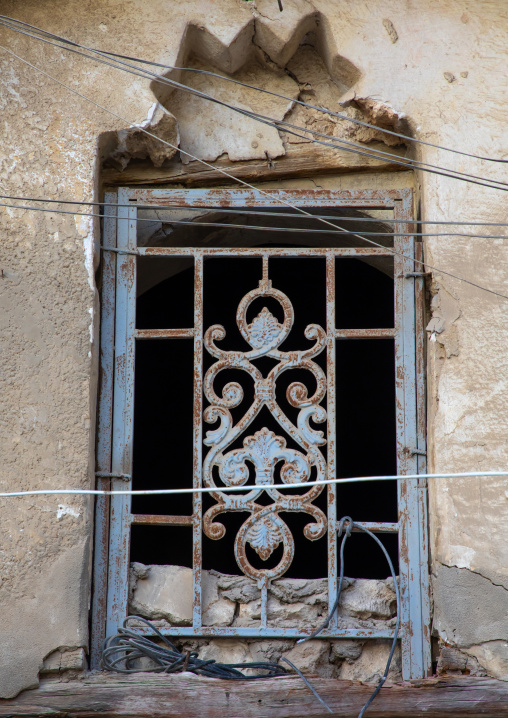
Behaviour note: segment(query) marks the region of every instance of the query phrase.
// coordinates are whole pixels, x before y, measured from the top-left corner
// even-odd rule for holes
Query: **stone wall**
[[[196,640],[180,639],[181,648],[197,650],[202,658],[213,658],[220,662],[242,662],[260,660],[277,661],[284,655],[303,671],[327,677],[372,680],[382,676],[392,641],[377,640],[317,639],[301,644],[293,640],[254,640],[221,638],[213,640],[202,639]],[[129,613],[150,619],[159,628],[174,626],[188,626],[192,624],[192,569],[179,566],[146,565],[131,563]],[[258,627],[260,618],[260,592],[255,581],[244,576],[233,576],[205,570],[203,574],[203,625],[208,626],[248,628]],[[328,606],[327,579],[276,579],[269,588],[268,609],[268,623],[271,627],[288,628],[316,628],[326,619]],[[345,578],[338,613],[340,627],[346,628],[380,629],[395,626],[396,598],[391,577],[383,581]],[[391,680],[400,680],[400,655],[397,651],[390,673]]]
[[[282,14],[273,0],[231,0],[172,2],[47,0],[1,1],[1,12],[81,42],[171,65],[200,61],[225,73],[241,72],[251,62],[256,82],[271,71],[274,84],[364,116],[390,123],[405,120],[409,131],[421,140],[485,156],[505,159],[507,5],[503,0],[424,0],[414,4],[399,0],[285,0]],[[98,300],[94,273],[99,263],[100,223],[89,217],[2,209],[0,216],[0,325],[2,333],[2,371],[0,377],[1,489],[88,488],[93,486],[98,350]],[[188,143],[203,130],[202,120],[174,96],[162,97],[146,82],[1,29],[1,44],[129,120],[121,121],[84,101],[2,50],[0,55],[2,126],[0,166],[4,194],[89,201],[100,199],[103,160],[128,168],[137,157],[162,167],[177,151],[148,141],[128,123],[144,124],[176,147],[179,135]],[[451,277],[460,275],[508,296],[507,240],[439,236],[425,239],[426,259],[432,267],[432,312],[428,358],[428,430],[430,471],[498,470],[508,467],[508,426],[506,353],[508,322],[505,300]],[[2,502],[0,695],[9,696],[35,684],[46,657],[88,648],[92,503],[88,498],[41,496]],[[490,617],[505,615],[508,568],[508,511],[504,479],[485,478],[430,482],[429,495],[436,638],[479,660],[491,675],[508,677],[508,643],[503,625]],[[433,174],[417,173],[423,220],[506,222],[505,193]],[[218,118],[235,130],[192,145],[197,154],[231,162],[237,157],[262,157],[291,152],[292,141],[273,132],[258,137],[259,129],[239,119]],[[427,144],[411,151],[423,161],[506,181],[505,166],[456,155]],[[338,178],[319,177],[319,168],[302,186],[361,186],[369,180],[356,172],[353,155]],[[264,96],[256,99],[256,111],[285,113]],[[310,47],[295,55],[306,36]],[[379,111],[372,99],[394,112]],[[324,117],[327,132],[334,121]],[[478,234],[472,225],[463,231]]]

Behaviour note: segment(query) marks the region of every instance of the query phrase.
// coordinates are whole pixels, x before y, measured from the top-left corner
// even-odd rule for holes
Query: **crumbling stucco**
[[[436,565],[434,570],[433,583],[435,605],[434,624],[435,632],[443,642],[456,647],[476,658],[480,665],[487,666],[490,674],[503,679],[508,679],[508,627],[506,621],[508,610],[508,589],[501,585],[496,585],[480,574],[463,567]]]
[[[389,0],[337,4],[334,0],[285,0],[282,14],[271,0],[216,0],[189,0],[185,3],[153,2],[46,2],[3,0],[2,12],[81,42],[171,65],[184,65],[192,52],[223,73],[237,73],[259,51],[281,70],[287,67],[305,36],[313,37],[309,52],[321,60],[342,101],[355,101],[363,117],[370,101],[392,108],[397,118],[406,117],[409,129],[420,139],[492,157],[505,158],[507,13],[503,0],[492,0],[473,7],[467,0],[410,4]],[[2,333],[2,370],[0,377],[2,464],[0,479],[3,490],[93,486],[98,304],[92,272],[98,261],[99,223],[83,217],[3,209],[0,215],[0,325]],[[72,496],[64,501],[75,512],[57,513],[61,498],[44,496],[2,502],[0,695],[8,696],[37,683],[37,673],[47,655],[64,648],[78,650],[87,644],[91,500]],[[428,411],[429,469],[437,471],[489,470],[508,467],[507,353],[508,318],[505,301],[432,269],[439,304],[433,304],[435,323],[445,319],[445,327],[428,346]],[[162,163],[174,150],[157,146],[124,123],[73,95],[1,51],[2,144],[0,166],[4,194],[88,201],[99,198],[99,160],[115,154],[120,163],[142,155]],[[503,627],[467,637],[470,607],[477,611],[479,625],[487,627],[508,581],[508,506],[504,479],[486,478],[430,482],[430,537],[434,574],[436,630],[466,643],[461,650],[476,658],[491,675],[506,675],[506,643]],[[157,98],[148,82],[2,30],[1,43],[139,126],[150,118]],[[507,240],[437,237],[424,241],[428,264],[508,295]],[[419,173],[423,220],[506,222],[505,196],[502,192],[440,176]],[[504,168],[422,145],[415,153],[421,160],[506,181]],[[152,126],[175,145],[177,127],[172,118],[159,108],[161,119]],[[359,175],[320,179],[322,186],[359,187],[368,180]],[[468,589],[482,600],[459,613],[449,604]],[[389,17],[399,36],[395,44],[382,22]],[[242,121],[238,120],[234,132],[243,136]],[[264,99],[259,99],[259,111],[268,109]],[[309,180],[301,180],[301,186],[316,186]],[[330,86],[313,83],[324,92]],[[473,225],[463,231],[479,233]]]

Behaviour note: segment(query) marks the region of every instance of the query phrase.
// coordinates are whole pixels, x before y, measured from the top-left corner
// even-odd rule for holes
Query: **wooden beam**
[[[22,692],[16,699],[0,701],[0,717],[29,716],[92,718],[165,718],[172,716],[189,718],[329,718],[329,714],[297,676],[255,681],[225,681],[198,677],[187,673],[176,675],[140,675],[95,674],[79,681],[65,683],[47,680],[38,689]],[[460,676],[429,679],[385,686],[368,709],[368,718],[441,718],[445,717],[464,718],[480,715],[484,718],[496,718],[508,715],[508,682],[491,679]],[[374,684],[319,678],[311,678],[314,687],[330,706],[336,718],[355,718],[373,690]]]
[[[309,143],[291,145],[286,155],[273,160],[266,159],[232,162],[226,157],[222,157],[211,164],[247,181],[255,182],[334,173],[403,171],[407,168],[398,165],[349,152],[314,146]],[[218,171],[209,169],[196,160],[185,165],[176,157],[160,168],[155,168],[151,162],[133,160],[123,171],[113,168],[104,168],[102,174],[102,181],[105,186],[184,185],[189,187],[231,183],[232,181]],[[398,157],[405,158],[405,148],[388,148],[382,143],[370,143],[364,149],[388,151]]]

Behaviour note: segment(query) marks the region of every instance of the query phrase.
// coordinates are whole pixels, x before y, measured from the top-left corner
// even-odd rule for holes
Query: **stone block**
[[[372,681],[379,681],[385,670],[386,664],[391,646],[391,640],[367,640],[364,645],[360,656],[352,662],[344,661],[341,665],[339,673],[339,678],[349,680],[359,680],[367,682]],[[400,646],[397,646],[390,668],[387,679],[394,682],[402,680],[400,652]]]
[[[132,592],[129,609],[130,613],[150,619],[165,619],[173,626],[187,626],[192,624],[193,592],[193,578],[192,569],[186,567],[154,565],[146,567],[141,564],[132,564],[130,573],[135,575],[135,587]],[[203,576],[203,625],[227,626],[232,623],[235,611],[235,605],[232,601],[220,597],[218,589],[218,577],[205,570]]]
[[[192,624],[192,569],[179,566],[171,566],[153,565],[148,567],[147,577],[138,579],[129,608],[131,614],[139,615],[149,619],[165,619],[174,626],[187,626]]]
[[[336,674],[336,668],[329,663],[330,653],[330,642],[319,639],[315,639],[302,643],[298,643],[289,651],[284,654],[284,657],[291,661],[299,670],[306,674],[310,674],[319,675],[323,677],[334,677]],[[282,665],[288,666],[282,662]]]
[[[216,574],[208,571],[203,571],[203,625],[227,626],[231,625],[234,618],[236,605],[232,600],[220,595],[218,585],[219,581]]]
[[[435,608],[434,626],[443,642],[462,648],[468,647],[491,641],[508,641],[508,626],[506,619],[508,612],[508,591],[503,586],[495,585],[481,575],[464,568],[437,565],[432,580]]]
[[[364,641],[343,639],[336,639],[331,642],[331,657],[339,661],[345,660],[349,663],[351,663],[358,659],[362,652]]]
[[[84,649],[80,647],[75,649],[57,649],[51,653],[45,658],[40,673],[57,673],[68,670],[84,671],[87,667],[86,657]]]
[[[339,606],[339,615],[344,615],[362,619],[376,618],[377,619],[388,619],[396,614],[396,596],[394,592],[385,581],[372,580],[368,579],[356,579],[350,586],[343,591]]]

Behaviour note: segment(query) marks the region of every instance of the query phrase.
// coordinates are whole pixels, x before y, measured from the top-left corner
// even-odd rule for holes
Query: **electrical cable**
[[[419,139],[365,122],[331,110],[296,99],[262,88],[242,82],[226,76],[206,70],[167,65],[136,57],[87,47],[63,37],[8,16],[0,15],[0,19],[7,21],[4,25],[19,32],[19,28],[9,25],[10,23],[34,30],[44,36],[74,47],[79,47],[94,53],[138,63],[161,68],[168,71],[176,70],[201,74],[218,78],[234,84],[298,104],[304,107],[318,111],[358,125],[379,131],[408,141],[479,160],[498,163],[506,163],[508,160],[479,155],[447,147]]]
[[[0,49],[2,49],[31,68],[36,70],[74,94],[80,97],[132,127],[138,130],[176,150],[182,152],[193,159],[208,167],[261,194],[276,200],[279,204],[284,205],[298,212],[302,215],[312,218],[314,215],[276,195],[256,187],[224,170],[216,167],[152,133],[145,128],[135,124],[113,111],[105,107],[54,77],[45,71],[29,62],[9,49],[0,45]],[[472,281],[433,266],[421,260],[409,257],[401,252],[391,249],[391,253],[398,255],[413,262],[437,271],[445,275],[455,278],[479,289],[507,300],[508,296],[478,284]],[[366,242],[383,249],[387,248],[355,232],[350,234]],[[347,232],[347,230],[324,219],[317,220],[335,229]]]
[[[128,616],[116,634],[107,638],[104,644],[102,656],[102,665],[104,669],[124,674],[140,672],[163,673],[175,673],[187,671],[198,675],[225,680],[248,680],[263,679],[288,675],[288,671],[277,663],[271,662],[219,663],[212,659],[200,660],[196,651],[181,652],[149,621],[139,616]],[[149,638],[130,629],[129,624],[135,621],[145,624],[165,646],[159,645]],[[151,665],[132,665],[143,658],[151,660]],[[246,675],[242,670],[258,670],[263,672],[256,674]]]
[[[171,225],[181,225],[198,227],[213,227],[227,229],[237,229],[259,231],[298,233],[338,234],[342,236],[347,236],[354,233],[345,230],[328,230],[282,227],[199,221],[190,220],[141,218],[137,217],[136,222],[161,223]],[[56,214],[66,214],[76,216],[83,216],[110,219],[112,215],[88,212],[84,212],[27,206],[22,206],[0,202],[0,207],[33,211],[39,211]],[[421,232],[410,232],[411,236],[426,237],[457,237],[483,239],[508,239],[508,235],[489,235],[457,232],[443,232],[439,233]],[[368,231],[362,230],[362,236],[394,237],[401,236],[407,236],[408,232],[394,232]],[[111,248],[102,247],[107,251],[115,251]],[[363,218],[355,218],[355,221],[362,222]],[[375,220],[381,224],[385,220]],[[214,212],[213,207],[209,212]],[[296,219],[299,215],[293,215]],[[276,217],[281,215],[271,215]]]
[[[184,209],[188,211],[197,210],[195,211],[205,210],[211,213],[220,213],[275,217],[302,219],[299,214],[275,211],[268,211],[254,210],[250,207],[242,208],[236,208],[214,207],[203,205],[186,206],[145,204],[140,204],[136,202],[135,207],[139,210],[167,211]],[[7,195],[0,194],[0,199],[6,199],[22,201],[92,206],[122,208],[134,206],[132,202],[124,203],[102,201],[86,201],[45,198],[38,198],[25,196]],[[416,224],[471,226],[499,226],[508,227],[508,222],[451,221],[439,220],[420,220],[412,218],[403,220],[405,223]],[[387,223],[400,223],[400,219],[388,218],[345,216],[312,214],[312,218],[343,221]],[[359,211],[368,211],[368,208],[359,208]],[[159,219],[159,221],[165,222],[167,220]]]
[[[197,651],[182,652],[157,629],[154,624],[140,616],[131,615],[126,618],[117,633],[107,638],[104,643],[101,662],[103,669],[124,674],[129,674],[141,672],[174,674],[187,671],[205,677],[226,680],[253,680],[288,676],[288,671],[277,662],[218,663],[213,659],[200,660]],[[289,659],[281,658],[291,666],[315,696],[330,713],[333,712],[299,669]],[[156,644],[152,638],[130,629],[129,624],[135,621],[141,622],[146,625],[164,645]],[[262,673],[244,674],[245,670],[258,670]],[[144,664],[139,664],[140,659],[145,659]],[[151,664],[146,664],[147,658]]]
[[[5,498],[42,495],[83,495],[104,496],[127,495],[169,495],[251,491],[253,487],[252,485],[243,485],[241,486],[207,487],[194,487],[173,489],[117,490],[87,489],[43,489],[7,492],[0,492],[0,498]],[[453,479],[499,477],[508,478],[508,471],[483,471],[481,472],[431,473],[399,475],[387,475],[319,480],[305,483],[275,484],[274,488],[282,490],[286,489],[291,490],[299,488],[304,488],[308,489],[320,485],[332,485],[346,483],[357,483],[375,481],[415,480],[438,479]],[[106,478],[120,478],[128,481],[132,475],[121,473],[98,472],[96,476]]]
[[[304,675],[296,665],[287,658],[283,656],[280,660],[286,662],[299,676],[319,701],[326,709],[331,715],[333,712],[332,710]]]
[[[386,681],[397,643],[400,626],[401,607],[400,592],[396,574],[390,557],[386,549],[377,536],[360,523],[354,522],[348,515],[340,519],[337,531],[337,535],[340,539],[343,531],[345,531],[340,547],[339,570],[339,584],[336,599],[332,608],[328,616],[322,624],[309,636],[298,641],[297,643],[303,643],[317,637],[324,629],[328,627],[334,616],[337,610],[340,600],[344,577],[344,550],[347,539],[351,536],[353,528],[362,531],[373,539],[381,549],[387,561],[393,581],[396,598],[396,621],[391,648],[388,656],[384,672],[377,686],[361,710],[359,714],[358,718],[362,718],[365,712],[377,695]]]
[[[466,181],[474,184],[504,191],[508,190],[508,183],[500,180],[490,180],[484,177],[454,170],[445,169],[434,165],[409,158],[402,158],[381,150],[371,150],[358,143],[334,137],[314,130],[289,123],[283,120],[277,120],[230,104],[191,87],[148,71],[143,71],[125,62],[117,66],[103,59],[88,55],[81,51],[73,48],[79,47],[102,57],[106,54],[76,43],[71,43],[74,47],[62,47],[53,42],[28,32],[20,30],[6,23],[1,24],[20,33],[101,63],[120,70],[173,87],[218,104],[245,116],[278,129],[282,126],[287,132],[300,138],[308,140],[306,136],[293,131],[298,128],[301,132],[309,133],[317,137],[333,138],[334,142],[312,139],[315,143],[349,152],[413,169],[418,169],[442,176]]]

